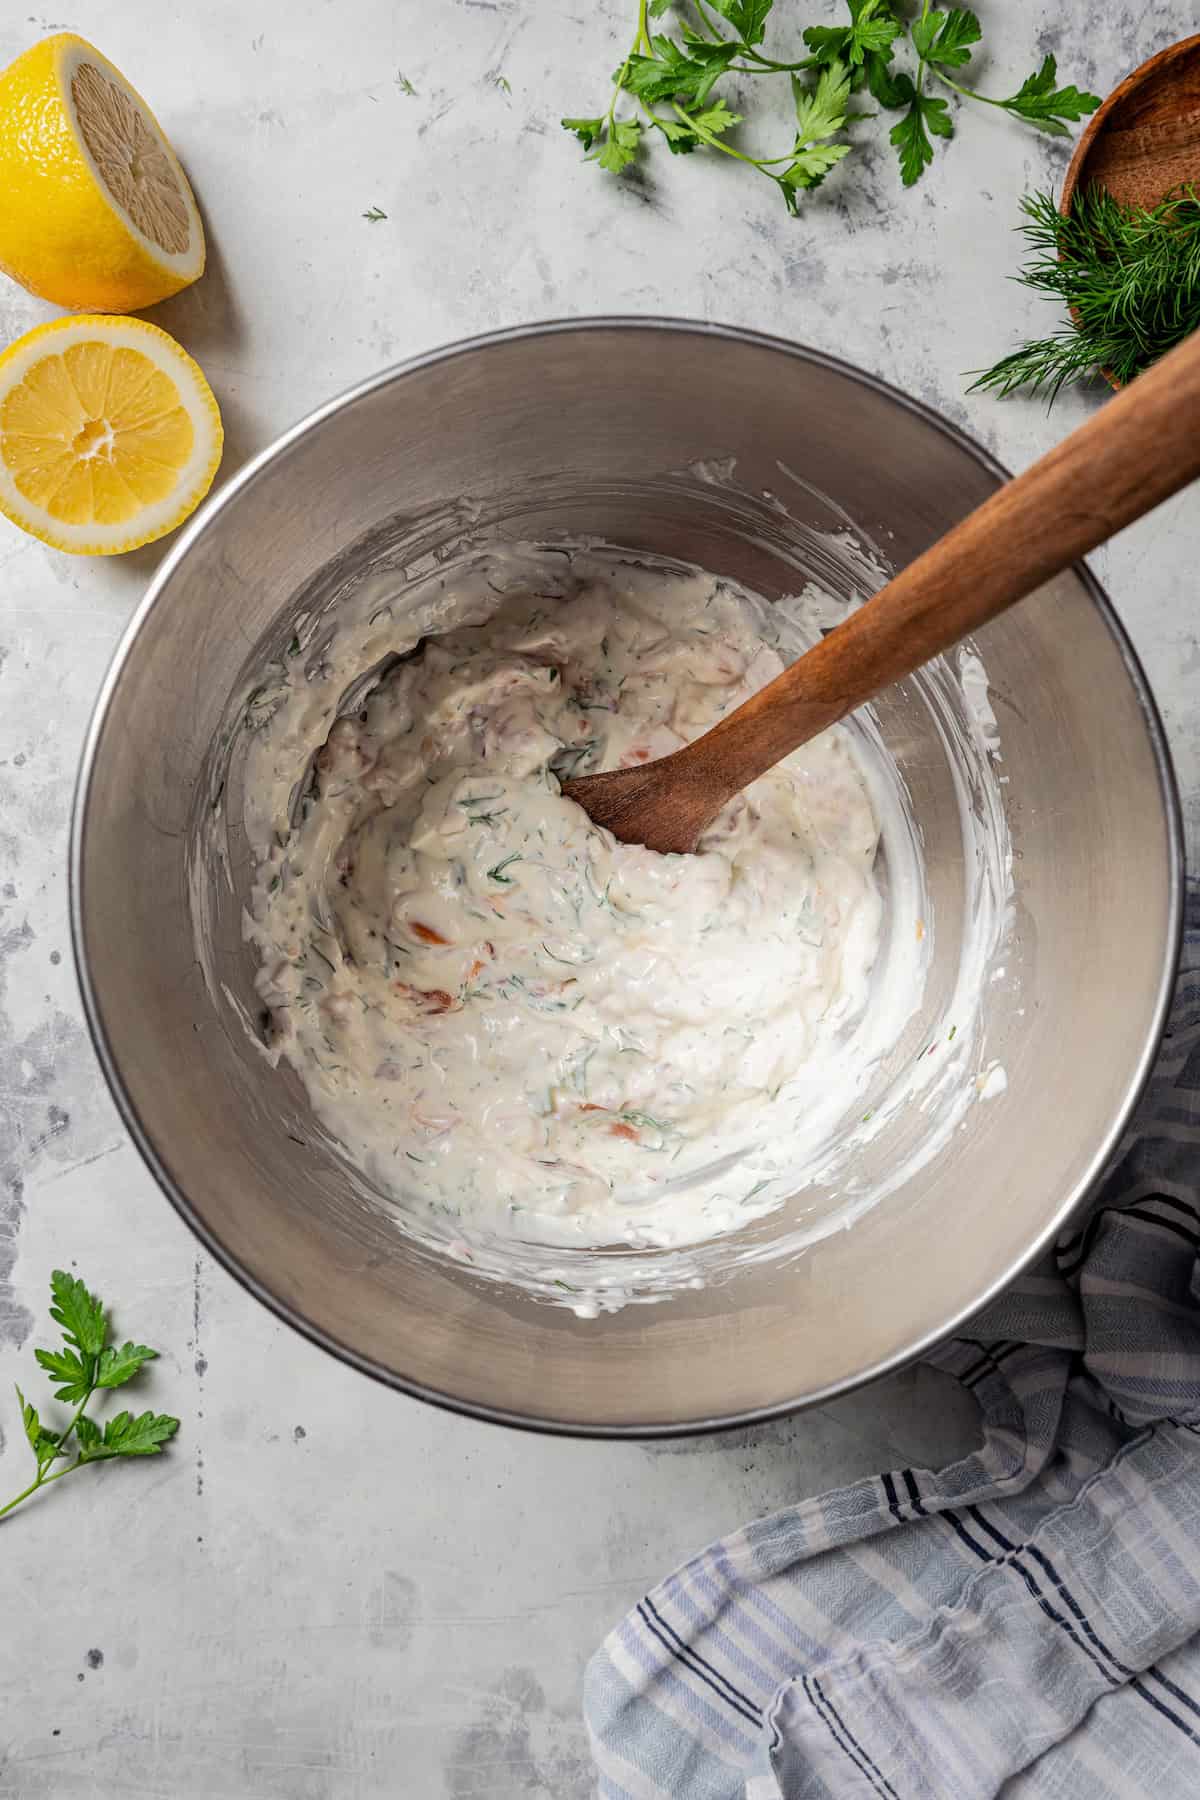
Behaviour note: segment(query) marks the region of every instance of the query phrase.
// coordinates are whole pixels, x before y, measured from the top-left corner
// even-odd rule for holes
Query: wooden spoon
[[[1198,331],[1118,394],[1050,453],[1000,489],[778,677],[699,739],[657,762],[568,780],[562,790],[619,839],[664,852],[690,852],[723,804],[785,756],[1019,600],[1200,475],[1200,338]]]

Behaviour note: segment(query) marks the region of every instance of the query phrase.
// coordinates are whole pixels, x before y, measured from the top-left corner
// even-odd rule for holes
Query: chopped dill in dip
[[[777,1205],[810,1131],[854,1103],[854,1059],[845,1050],[865,1007],[884,914],[874,868],[880,827],[854,733],[836,727],[757,781],[718,816],[695,856],[666,856],[617,842],[559,792],[569,776],[659,758],[699,735],[780,671],[784,661],[761,630],[765,606],[712,577],[579,554],[555,590],[468,573],[442,612],[450,627],[416,642],[393,629],[393,665],[348,716],[335,717],[346,667],[301,670],[255,713],[247,779],[265,827],[248,931],[262,960],[257,982],[275,1051],[296,1069],[323,1124],[386,1197],[459,1217],[463,1228],[581,1246],[699,1242]],[[836,1069],[841,1101],[814,1103]],[[311,777],[297,805],[294,789],[316,744]]]

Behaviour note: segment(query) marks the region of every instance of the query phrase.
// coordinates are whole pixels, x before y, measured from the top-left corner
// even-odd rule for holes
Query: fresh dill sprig
[[[1062,216],[1050,192],[1037,192],[1022,199],[1025,221],[1020,227],[1034,255],[1016,279],[1033,290],[1060,299],[1071,317],[1055,334],[1027,342],[978,375],[972,386],[1005,396],[1020,388],[1047,392],[1051,404],[1063,386],[1103,374],[1124,385],[1200,326],[1200,203],[1193,188],[1180,188],[1152,208],[1120,205],[1105,188],[1093,184],[1074,197],[1068,215]]]

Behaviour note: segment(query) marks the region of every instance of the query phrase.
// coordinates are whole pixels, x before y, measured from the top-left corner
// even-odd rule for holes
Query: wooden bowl
[[[1099,181],[1121,204],[1151,206],[1182,184],[1200,185],[1200,37],[1199,33],[1156,54],[1127,77],[1092,116],[1075,149],[1063,187],[1060,208],[1065,215],[1077,186]]]
[[[1059,211],[1066,217],[1077,189],[1097,181],[1124,205],[1152,206],[1181,185],[1194,185],[1200,192],[1200,37],[1199,33],[1166,48],[1138,67],[1115,89],[1093,115],[1078,142],[1065,177]],[[1115,390],[1122,385],[1107,369],[1100,371]]]
[[[1200,37],[1199,33],[1166,48],[1139,66],[1115,89],[1093,115],[1078,142],[1065,177],[1059,211],[1066,217],[1076,190],[1097,181],[1120,203],[1151,207],[1181,185],[1194,185],[1200,192]],[[1100,371],[1115,390],[1123,385],[1107,369]]]

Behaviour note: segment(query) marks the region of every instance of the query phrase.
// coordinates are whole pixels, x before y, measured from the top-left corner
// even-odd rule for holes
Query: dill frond
[[[1063,386],[1109,372],[1118,382],[1127,383],[1200,326],[1200,203],[1193,188],[1180,188],[1152,208],[1121,206],[1103,187],[1093,184],[1076,196],[1066,218],[1059,212],[1052,194],[1042,191],[1022,198],[1022,232],[1033,255],[1016,279],[1031,289],[1059,299],[1068,310],[1069,321],[1055,334],[1026,343],[977,376],[971,387],[1007,395],[1021,388],[1047,392],[1051,404]]]

